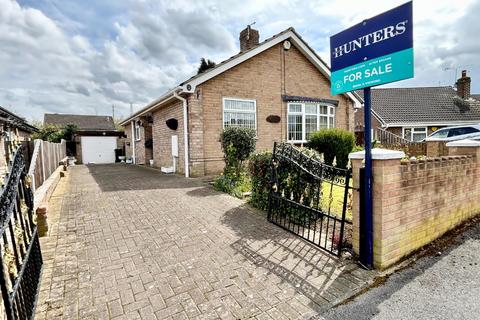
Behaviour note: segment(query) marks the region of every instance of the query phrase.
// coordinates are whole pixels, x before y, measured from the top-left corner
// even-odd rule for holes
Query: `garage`
[[[113,136],[81,136],[82,163],[86,164],[91,163],[99,164],[114,163],[115,161],[115,150],[117,147],[117,137]]]

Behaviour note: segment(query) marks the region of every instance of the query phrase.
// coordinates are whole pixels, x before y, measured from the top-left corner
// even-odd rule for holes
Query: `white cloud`
[[[35,9],[10,0],[0,0],[0,41],[2,48],[0,55],[2,70],[0,77],[0,105],[10,107],[26,117],[41,119],[43,112],[110,113],[112,103],[117,106],[117,114],[127,116],[130,102],[137,108],[159,96],[165,91],[194,74],[201,56],[218,62],[238,52],[238,33],[245,25],[254,21],[263,39],[292,26],[328,61],[328,36],[364,19],[401,4],[404,0],[368,1],[346,0],[327,1],[273,0],[178,1],[130,0],[120,2],[109,0],[96,3],[46,0],[32,2]],[[480,15],[480,4],[473,0],[444,1],[418,0],[414,2],[416,78],[392,85],[399,86],[453,84],[455,69],[468,68],[471,72],[473,89],[480,93],[480,46],[474,35],[480,33],[480,24],[476,21]]]

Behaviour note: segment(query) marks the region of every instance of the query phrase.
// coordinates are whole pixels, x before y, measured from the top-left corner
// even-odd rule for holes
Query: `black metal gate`
[[[38,293],[43,262],[37,232],[37,228],[33,213],[33,196],[30,186],[30,182],[26,174],[26,169],[22,147],[18,147],[9,163],[7,177],[6,175],[0,197],[0,283],[3,300],[3,306],[7,319],[33,319]]]
[[[345,238],[346,224],[352,224],[347,219],[347,212],[350,195],[349,196],[351,171],[347,169],[342,169],[327,165],[309,156],[297,148],[287,143],[274,143],[272,167],[272,178],[269,199],[268,219],[275,224],[293,233],[335,255],[339,256],[345,246]]]

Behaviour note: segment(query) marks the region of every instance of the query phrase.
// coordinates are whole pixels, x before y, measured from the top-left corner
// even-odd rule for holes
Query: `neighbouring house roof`
[[[60,127],[64,127],[70,124],[76,125],[79,131],[114,131],[115,127],[112,116],[83,115],[65,114],[50,114],[46,113],[44,116],[44,124],[50,124],[55,125]]]
[[[471,94],[471,97],[479,101],[480,101],[480,94]]]
[[[315,65],[322,74],[329,79],[331,74],[328,66],[316,53],[301,37],[292,27],[291,27],[265,40],[254,47],[248,50],[243,51],[219,63],[214,67],[192,77],[181,83],[176,87],[169,91],[140,110],[134,113],[119,124],[123,125],[141,115],[151,111],[169,101],[173,98],[175,92],[193,93],[197,85],[199,85],[245,61],[286,40],[290,40],[302,54],[304,54],[311,63]],[[360,108],[363,102],[362,98],[355,92],[343,94],[353,101],[356,108]]]
[[[444,87],[427,87],[405,88],[380,88],[371,90],[372,110],[375,115],[383,125],[392,126],[399,126],[420,124],[429,125],[446,125],[464,123],[480,123],[480,100],[472,99],[463,99],[457,95],[456,90],[452,87],[446,86]],[[363,92],[357,92],[363,96]]]
[[[38,129],[32,125],[29,124],[24,118],[19,116],[0,106],[0,122],[6,123],[8,125],[12,127],[18,128],[26,132],[30,133],[38,131]]]

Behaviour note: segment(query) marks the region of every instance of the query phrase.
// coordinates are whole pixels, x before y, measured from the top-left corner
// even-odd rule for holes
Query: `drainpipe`
[[[135,147],[135,121],[133,120],[131,121],[132,131],[131,143],[132,147],[132,156],[133,164],[136,164]]]
[[[187,101],[186,99],[178,95],[178,94],[175,90],[173,93],[174,97],[182,101],[183,107],[183,114],[184,136],[184,157],[185,177],[189,178],[189,150],[188,129],[188,124]]]

